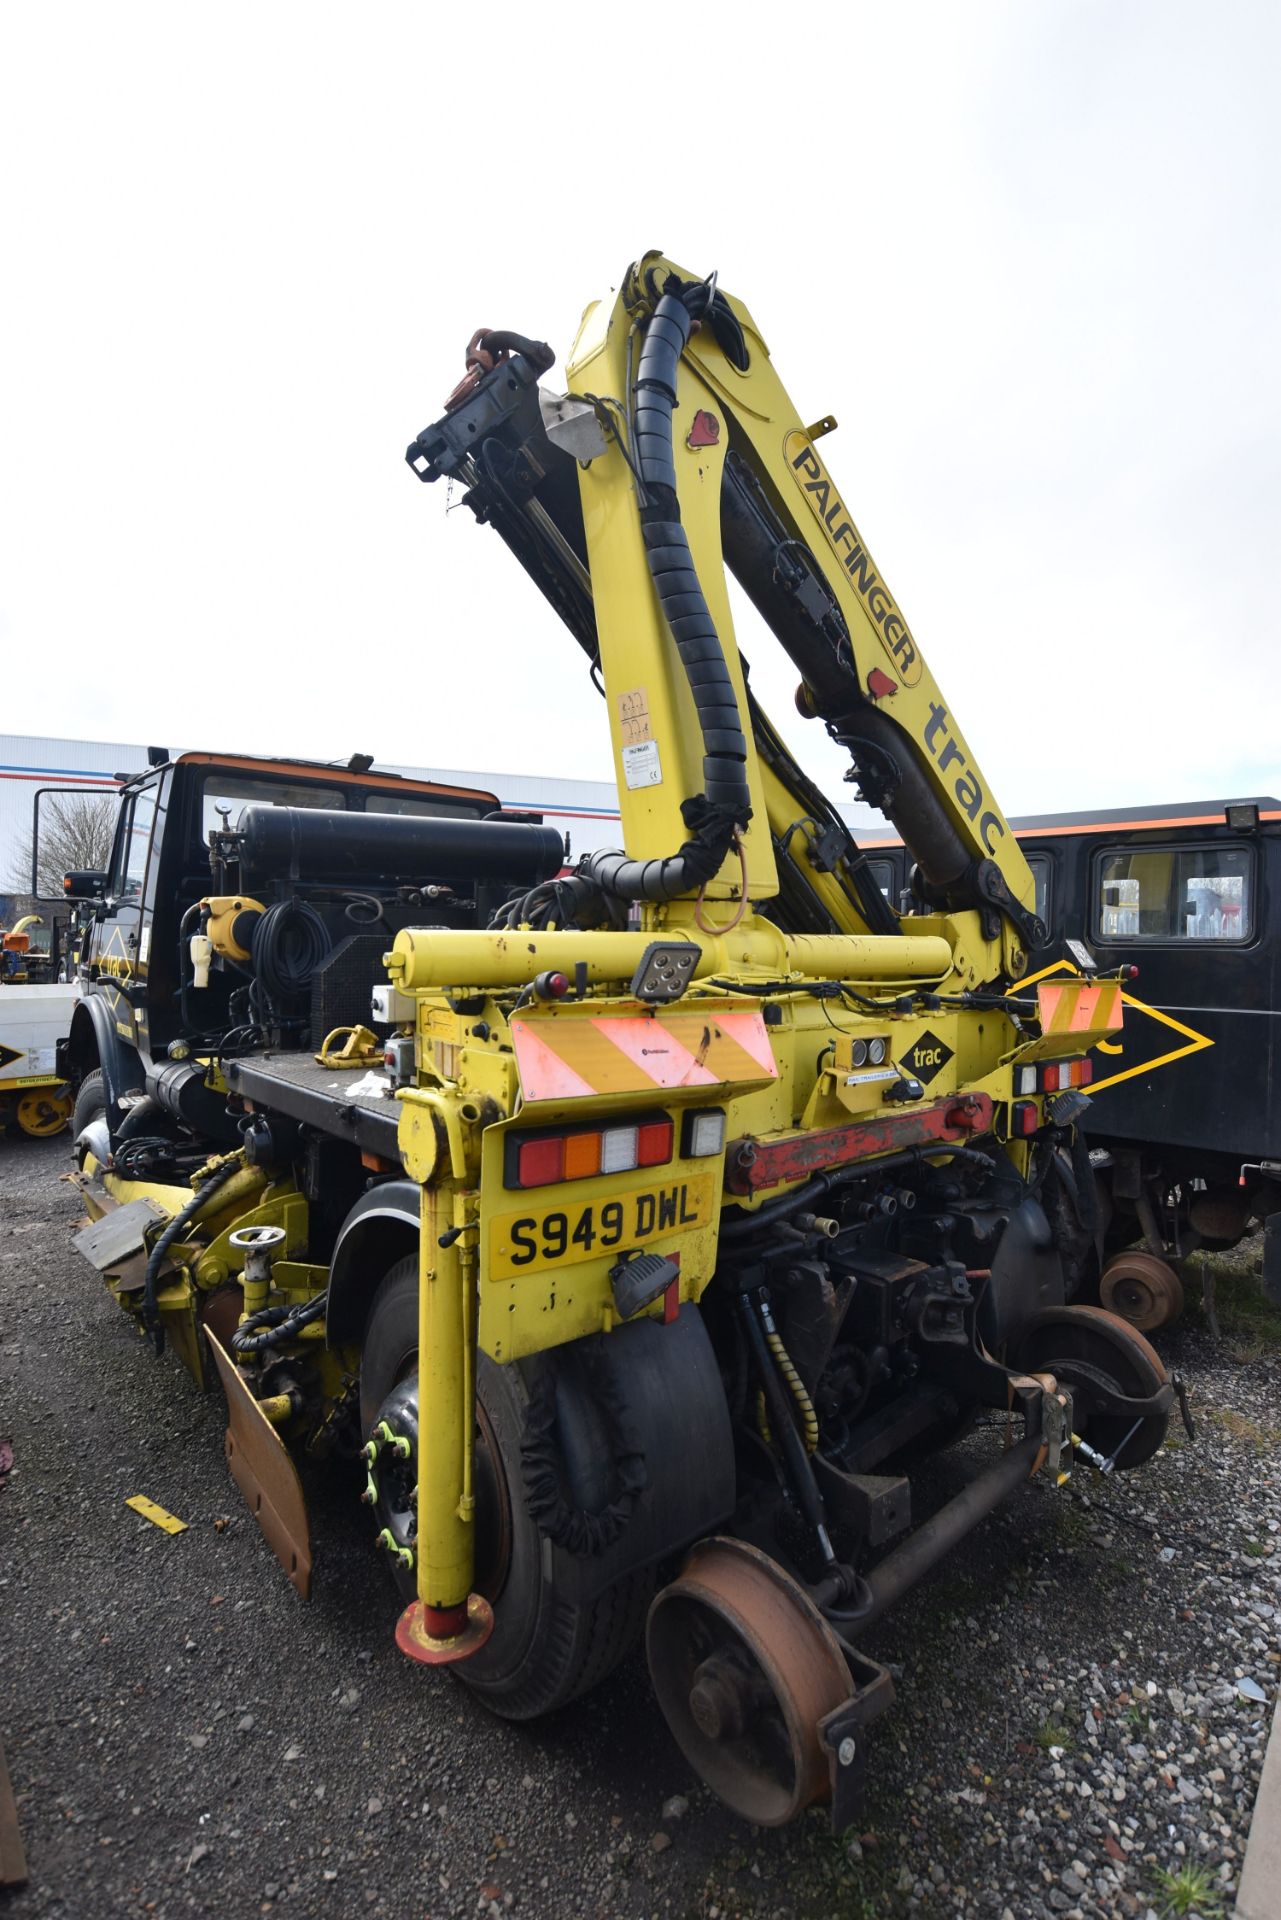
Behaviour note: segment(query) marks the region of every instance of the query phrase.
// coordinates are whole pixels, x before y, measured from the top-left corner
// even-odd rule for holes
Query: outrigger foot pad
[[[448,1609],[429,1608],[419,1599],[406,1606],[397,1624],[395,1638],[399,1649],[412,1660],[430,1666],[441,1666],[461,1663],[479,1651],[489,1640],[494,1628],[493,1608],[482,1596],[472,1593],[464,1606]]]

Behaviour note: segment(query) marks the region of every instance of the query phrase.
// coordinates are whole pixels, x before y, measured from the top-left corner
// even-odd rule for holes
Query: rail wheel
[[[628,1572],[588,1598],[559,1551],[546,1555],[544,1540],[525,1505],[520,1457],[528,1397],[520,1365],[498,1366],[481,1352],[477,1362],[475,1468],[476,1536],[474,1589],[494,1606],[494,1629],[485,1646],[454,1669],[458,1679],[502,1719],[529,1720],[555,1710],[605,1679],[639,1637],[655,1581],[648,1567]],[[387,1272],[374,1299],[360,1364],[361,1428],[367,1438],[384,1419],[391,1433],[412,1440],[412,1454],[403,1462],[395,1448],[382,1449],[375,1470],[377,1532],[388,1531],[395,1547],[415,1551],[416,1516],[412,1494],[417,1473],[431,1471],[418,1452],[418,1256],[413,1253]],[[404,1596],[416,1594],[416,1575],[398,1551],[390,1560]]]
[[[818,1722],[851,1695],[850,1675],[835,1636],[803,1589],[773,1560],[747,1543],[716,1537],[696,1545],[679,1577],[653,1600],[647,1628],[647,1653],[652,1684],[669,1727],[686,1758],[719,1798],[743,1817],[763,1825],[781,1826],[828,1793],[830,1769],[818,1735]]]
[[[1068,1306],[1051,1309],[1035,1318],[1019,1342],[1016,1363],[1029,1372],[1049,1372],[1073,1393],[1075,1430],[1108,1457],[1117,1449],[1116,1467],[1130,1469],[1148,1460],[1163,1442],[1169,1411],[1147,1415],[1133,1433],[1134,1420],[1123,1411],[1105,1411],[1108,1401],[1118,1393],[1133,1399],[1148,1400],[1169,1383],[1160,1358],[1139,1329],[1110,1311],[1090,1306]]]
[[[1152,1331],[1179,1318],[1184,1309],[1184,1291],[1178,1276],[1162,1258],[1142,1249],[1130,1249],[1114,1256],[1104,1268],[1100,1285],[1102,1306],[1144,1333]]]
[[[23,1132],[34,1138],[53,1137],[67,1126],[72,1113],[73,1103],[69,1088],[65,1086],[50,1086],[28,1090],[18,1098],[16,1113],[19,1126]]]

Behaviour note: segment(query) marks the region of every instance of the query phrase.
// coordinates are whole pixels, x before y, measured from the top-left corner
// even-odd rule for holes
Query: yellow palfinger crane
[[[1094,977],[1020,999],[1016,986],[1043,937],[1029,867],[816,445],[836,422],[802,424],[745,305],[652,253],[582,319],[562,395],[539,387],[551,349],[516,333],[474,336],[465,380],[406,456],[421,480],[458,479],[478,520],[496,528],[582,645],[607,707],[625,843],[512,900],[487,931],[402,931],[387,959],[393,982],[416,1005],[417,1084],[402,1091],[404,1155],[425,1190],[418,1295],[416,1598],[401,1623],[401,1645],[427,1662],[451,1662],[502,1710],[514,1710],[489,1678],[506,1600],[477,1569],[477,1429],[467,1411],[478,1376],[482,1411],[502,1368],[526,1376],[523,1501],[571,1592],[627,1596],[661,1553],[693,1544],[685,1571],[649,1605],[648,1648],[657,1696],[686,1755],[721,1796],[751,1818],[777,1822],[819,1796],[850,1808],[866,1724],[890,1691],[850,1638],[1031,1471],[1066,1472],[1075,1436],[1108,1471],[1146,1459],[1162,1435],[1172,1392],[1155,1353],[1086,1299],[1093,1227],[1082,1133],[1092,1045],[1120,1023],[1120,983]],[[799,671],[798,705],[847,749],[862,796],[894,821],[917,865],[903,915],[880,896],[841,817],[797,764],[754,696],[734,632],[726,576],[734,575]],[[1015,1412],[1023,1434],[922,1532],[912,1533],[908,1460],[956,1436],[982,1407]],[[590,1352],[595,1388],[570,1395]]]

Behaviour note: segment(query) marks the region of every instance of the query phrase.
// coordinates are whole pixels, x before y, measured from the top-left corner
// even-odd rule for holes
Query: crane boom
[[[1032,876],[990,788],[815,444],[835,423],[802,424],[747,306],[654,253],[631,267],[615,297],[589,305],[568,360],[568,397],[544,396],[535,383],[548,349],[497,364],[407,454],[422,479],[458,474],[477,517],[494,523],[592,657],[606,692],[626,855],[591,877],[670,922],[683,898],[731,898],[745,872],[747,895],[795,930],[895,932],[898,918],[878,894],[840,814],[799,767],[753,695],[734,629],[726,572],[734,575],[801,675],[797,704],[847,749],[862,796],[895,823],[918,866],[914,920],[946,921],[961,976],[971,982],[1018,978],[1039,938]]]

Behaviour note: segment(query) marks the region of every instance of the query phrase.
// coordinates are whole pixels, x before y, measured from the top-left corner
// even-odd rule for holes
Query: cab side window
[[[1134,848],[1100,854],[1095,865],[1095,936],[1103,942],[1146,940],[1163,942],[1236,943],[1248,940],[1253,934],[1254,894],[1253,853],[1249,847],[1206,846],[1189,848]]]
[[[897,901],[894,896],[894,866],[891,860],[870,858],[867,862],[868,869],[881,893],[893,905],[897,906]]]
[[[135,792],[126,802],[122,811],[113,852],[109,889],[110,896],[118,901],[133,901],[141,898],[157,802],[157,787],[153,785]]]
[[[1036,916],[1048,926],[1050,925],[1049,903],[1050,899],[1050,857],[1044,854],[1027,854],[1027,861],[1033,876],[1035,888],[1034,909]]]

